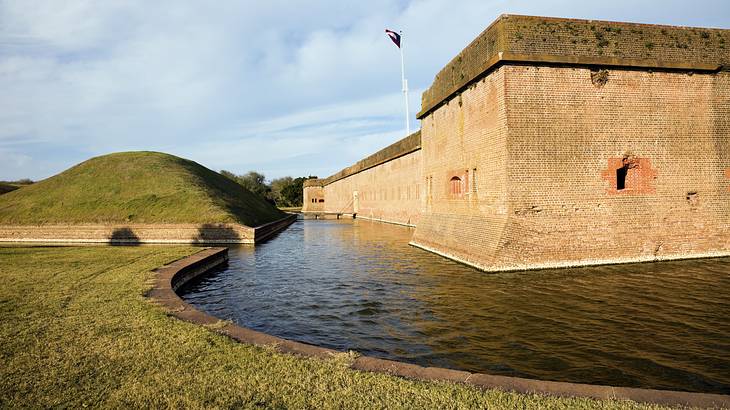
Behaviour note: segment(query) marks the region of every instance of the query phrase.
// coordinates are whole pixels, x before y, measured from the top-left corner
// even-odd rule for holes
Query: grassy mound
[[[238,223],[249,226],[256,226],[284,217],[283,213],[261,198],[253,194],[235,182],[192,161],[167,154],[154,152],[123,152],[92,158],[57,175],[15,191],[0,196],[0,224],[20,224],[143,223]]]

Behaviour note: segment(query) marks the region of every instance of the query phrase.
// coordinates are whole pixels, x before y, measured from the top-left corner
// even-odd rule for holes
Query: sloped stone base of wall
[[[415,232],[411,245],[488,272],[559,268],[611,264],[632,263],[730,256],[730,224],[713,222],[711,215],[703,216],[700,210],[684,212],[675,209],[671,217],[658,215],[656,222],[649,215],[637,218],[631,223],[620,215],[604,218],[591,214],[583,216],[567,216],[546,210],[530,215],[516,215],[500,218],[493,216],[462,216],[443,214],[428,214],[423,216]]]

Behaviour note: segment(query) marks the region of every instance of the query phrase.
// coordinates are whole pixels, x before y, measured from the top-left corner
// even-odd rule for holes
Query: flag
[[[400,34],[396,33],[396,32],[391,30],[385,29],[385,33],[388,35],[395,45],[399,48],[401,47],[401,38]]]

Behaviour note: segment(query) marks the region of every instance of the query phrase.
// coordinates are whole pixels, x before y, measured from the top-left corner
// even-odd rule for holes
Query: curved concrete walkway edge
[[[412,379],[460,382],[483,388],[494,388],[521,393],[538,393],[559,396],[575,396],[602,399],[632,400],[638,402],[710,408],[730,408],[730,396],[726,395],[584,384],[538,380],[486,374],[423,366],[364,356],[359,356],[351,365],[352,369],[384,373]],[[207,249],[158,269],[153,289],[145,295],[167,308],[169,314],[182,320],[201,325],[218,324],[221,320],[198,310],[185,302],[177,295],[176,290],[189,281],[206,273],[212,269],[227,262],[228,258],[227,248],[216,247]],[[274,346],[277,351],[311,357],[326,358],[341,352],[277,337],[229,323],[215,331],[226,335],[237,341],[250,344]]]

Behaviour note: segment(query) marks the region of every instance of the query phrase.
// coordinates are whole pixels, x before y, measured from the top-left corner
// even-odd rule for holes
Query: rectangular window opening
[[[622,167],[617,169],[616,174],[616,184],[617,190],[624,190],[626,187],[626,179],[628,168],[627,164],[626,165]]]

